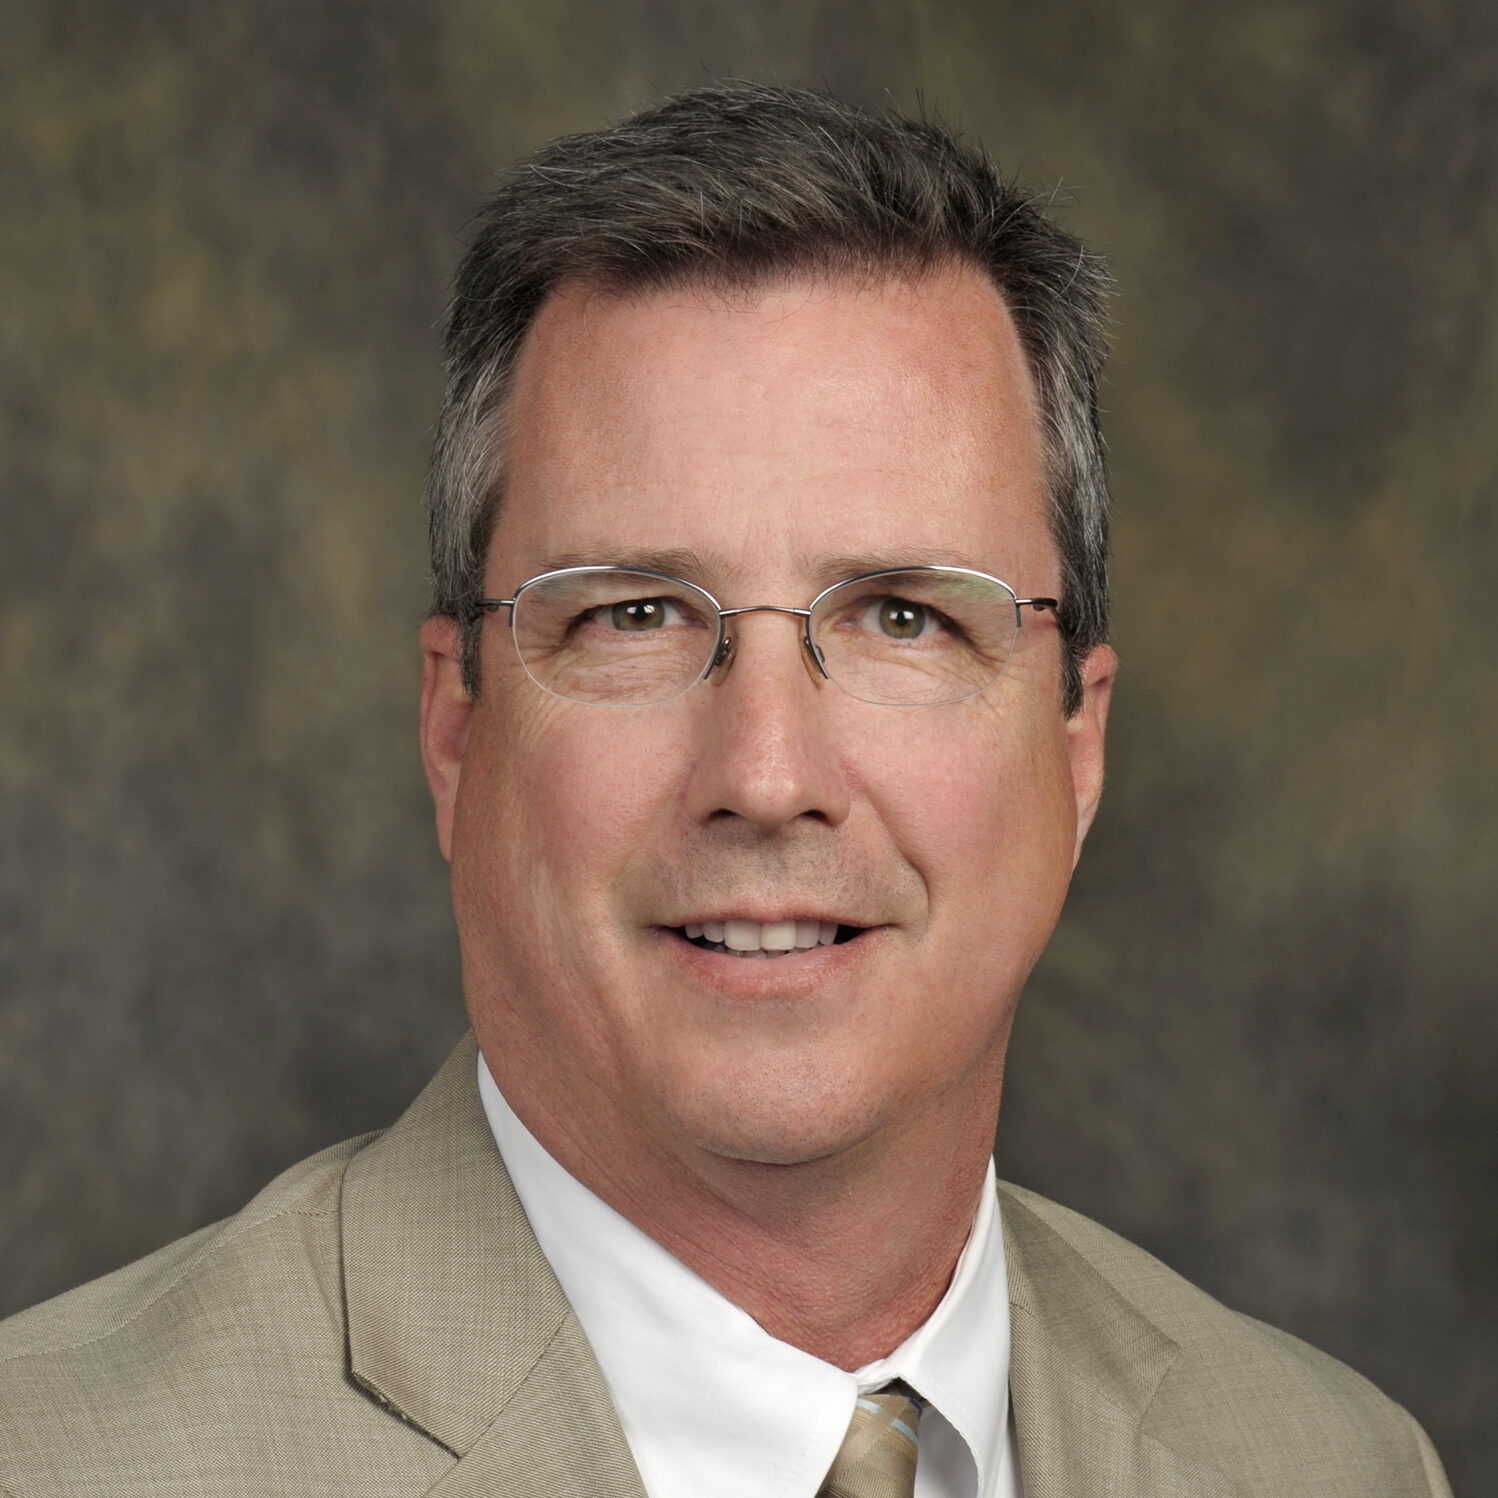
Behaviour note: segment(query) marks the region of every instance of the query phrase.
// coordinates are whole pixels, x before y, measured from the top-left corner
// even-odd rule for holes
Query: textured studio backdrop
[[[1498,1490],[1498,918],[1498,94],[1498,26],[1491,0],[1270,0],[1242,5],[1102,0],[433,0],[433,4],[0,0],[0,1310],[14,1311],[234,1209],[278,1168],[329,1141],[391,1121],[463,1030],[454,934],[415,744],[424,455],[440,389],[435,327],[466,219],[499,165],[561,132],[600,125],[670,90],[725,74],[826,85],[866,103],[938,107],[1040,192],[1060,189],[1066,222],[1111,255],[1120,284],[1107,414],[1116,496],[1116,638],[1123,657],[1108,792],[1061,927],[1020,1011],[998,1153],[1003,1171],[1120,1229],[1234,1305],[1301,1333],[1377,1380],[1428,1425],[1464,1498]]]

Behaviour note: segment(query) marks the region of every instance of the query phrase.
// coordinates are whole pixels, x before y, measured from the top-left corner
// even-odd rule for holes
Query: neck
[[[885,1132],[845,1151],[798,1164],[769,1164],[692,1149],[666,1148],[628,1127],[582,1129],[529,1093],[520,1078],[496,1078],[513,1109],[547,1151],[571,1174],[755,1320],[771,1335],[840,1368],[852,1370],[890,1353],[931,1315],[946,1290],[973,1223],[991,1149],[993,1115],[961,1131],[965,1147],[954,1147],[949,1118],[905,1125],[897,1140]]]

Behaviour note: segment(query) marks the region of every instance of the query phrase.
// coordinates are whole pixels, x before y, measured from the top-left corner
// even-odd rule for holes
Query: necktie
[[[904,1385],[897,1384],[879,1392],[859,1396],[843,1443],[817,1494],[817,1498],[913,1498],[920,1405]]]

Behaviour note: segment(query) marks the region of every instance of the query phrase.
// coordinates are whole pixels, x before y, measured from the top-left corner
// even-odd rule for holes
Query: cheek
[[[545,919],[566,920],[567,913],[602,901],[671,802],[672,786],[680,784],[679,749],[657,724],[642,723],[627,711],[570,704],[536,693],[518,704],[488,697],[465,763],[459,794],[460,846]]]
[[[990,943],[1023,948],[1022,960],[1033,960],[1050,933],[1069,882],[1075,834],[1075,810],[1063,727],[1045,722],[998,722],[986,713],[913,740],[898,765],[887,761],[880,769],[881,788],[869,787],[895,840],[926,882],[933,920],[962,920],[970,933],[963,950],[991,950]]]

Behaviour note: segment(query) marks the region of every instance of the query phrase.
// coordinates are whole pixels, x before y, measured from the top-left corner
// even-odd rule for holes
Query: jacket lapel
[[[396,1417],[417,1428],[459,1459],[431,1491],[445,1498],[544,1492],[566,1498],[605,1494],[645,1498],[632,1458],[587,1341],[530,1229],[491,1136],[476,1090],[477,1045],[470,1034],[395,1127],[356,1156],[345,1173],[341,1203],[344,1288],[350,1376]]]
[[[552,1498],[644,1498],[643,1487],[587,1340],[534,1238],[493,1141],[476,1092],[476,1045],[469,1035],[397,1125],[351,1160],[342,1185],[341,1222],[349,1374],[383,1406],[452,1453],[457,1460],[430,1491],[435,1498],[518,1498],[544,1491]],[[1180,1351],[1009,1187],[1000,1187],[1011,1306],[1011,1391],[1025,1494],[1032,1498],[1223,1498],[1231,1491],[1223,1476],[1152,1436],[1145,1416]]]
[[[1180,1355],[1175,1344],[1116,1291],[1087,1260],[1010,1189],[1000,1187],[1001,1207],[1011,1300],[1011,1395],[1018,1439],[1020,1470],[1026,1498],[1226,1498],[1232,1489],[1222,1474],[1179,1452],[1149,1432],[1146,1415],[1167,1374]]]

